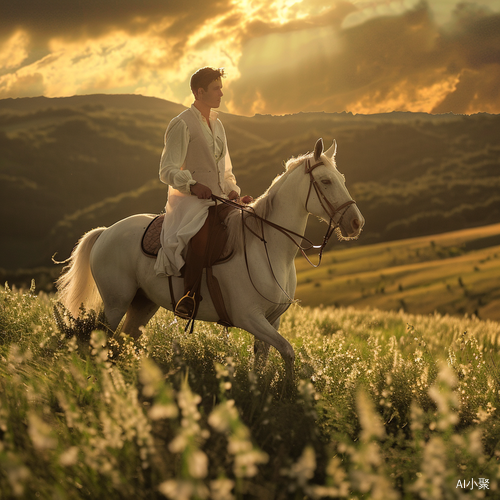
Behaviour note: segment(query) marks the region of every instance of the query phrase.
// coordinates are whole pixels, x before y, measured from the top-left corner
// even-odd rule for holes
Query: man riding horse
[[[179,276],[184,273],[184,295],[176,305],[175,314],[186,319],[192,318],[196,311],[199,299],[199,287],[205,263],[205,253],[210,232],[209,208],[214,205],[211,194],[242,203],[252,202],[251,196],[240,197],[241,190],[237,185],[228,151],[224,128],[214,109],[220,106],[222,95],[222,79],[225,70],[206,67],[199,70],[192,75],[190,84],[195,100],[191,107],[181,113],[170,122],[165,134],[164,148],[161,156],[159,176],[161,181],[169,185],[165,216],[161,236],[162,247],[159,252],[155,266],[155,273],[160,276]],[[225,206],[218,209],[215,216],[221,223],[228,214],[231,207]]]

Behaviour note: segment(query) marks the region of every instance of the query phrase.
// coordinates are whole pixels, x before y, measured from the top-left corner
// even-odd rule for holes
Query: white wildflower
[[[118,422],[111,418],[105,411],[100,411],[100,419],[102,427],[102,431],[107,444],[110,448],[119,449],[123,449],[124,441],[122,437],[122,428]]]
[[[173,418],[177,417],[178,413],[177,407],[173,404],[163,404],[157,403],[152,406],[148,412],[149,417],[153,420],[158,420],[168,418]]]
[[[106,335],[103,331],[97,330],[92,332],[90,342],[92,349],[91,354],[96,357],[97,362],[105,362],[108,358],[108,350],[106,349],[107,339]]]
[[[245,453],[251,451],[253,447],[252,443],[248,440],[250,436],[245,433],[241,432],[237,432],[229,437],[228,448],[228,453],[235,455]]]
[[[266,464],[268,460],[268,456],[267,454],[256,449],[252,449],[245,452],[239,453],[235,456],[233,469],[236,477],[246,477],[248,478],[256,476],[258,472],[257,464]]]
[[[139,376],[140,381],[143,385],[142,394],[148,398],[155,396],[160,390],[164,382],[165,378],[161,370],[151,359],[144,357],[142,360]]]
[[[236,409],[234,400],[228,400],[218,405],[210,414],[208,418],[208,422],[213,429],[219,432],[224,433],[229,431],[231,427],[231,422],[239,417]]]
[[[255,448],[252,443],[250,432],[246,426],[240,420],[237,410],[234,405],[234,401],[230,400],[222,403],[215,408],[209,416],[208,421],[212,428],[219,432],[226,434],[228,441],[228,452],[234,456],[234,464],[233,469],[236,477],[253,477],[258,473],[257,464],[267,463],[268,459],[267,454]]]
[[[76,336],[74,336],[68,341],[66,346],[69,353],[74,352],[78,350],[78,345],[77,341]]]
[[[435,402],[438,408],[439,419],[436,425],[439,430],[444,430],[453,425],[457,424],[459,420],[458,414],[456,413],[455,408],[458,408],[459,403],[457,394],[453,390],[457,383],[457,380],[452,370],[449,366],[443,365],[438,374],[435,385],[434,383],[429,389],[428,393]]]
[[[385,436],[385,429],[378,414],[375,412],[373,403],[367,394],[363,391],[359,391],[356,402],[357,402],[358,417],[362,430],[360,435],[361,439],[367,441],[374,437],[382,440]]]
[[[11,463],[7,468],[7,477],[14,494],[14,496],[21,497],[24,493],[25,489],[25,485],[30,476],[30,470],[26,466],[19,464]],[[6,458],[14,459],[14,457],[9,454]]]
[[[320,489],[319,491],[314,490],[317,496],[324,497],[348,497],[350,484],[347,480],[347,474],[341,465],[341,460],[337,457],[332,457],[327,467],[326,472],[332,484],[335,485],[327,488],[328,494]]]
[[[482,437],[482,433],[481,429],[475,429],[470,433],[469,438],[469,442],[468,451],[473,455],[478,457],[482,457],[483,453]]]
[[[411,422],[410,426],[413,432],[419,431],[423,430],[424,412],[418,404],[413,400],[410,407],[411,413]]]
[[[195,450],[189,454],[188,461],[188,468],[190,475],[194,478],[201,479],[205,478],[208,472],[208,459],[206,455],[203,451],[199,450]]]
[[[62,466],[66,466],[69,467],[75,465],[78,461],[78,448],[75,446],[73,446],[69,448],[64,452],[63,452],[59,458],[59,461]]]
[[[52,432],[52,428],[37,415],[34,413],[30,413],[28,417],[28,432],[35,448],[40,450],[49,449],[54,449],[57,445],[57,441]]]
[[[425,447],[421,471],[416,481],[411,487],[411,491],[418,494],[420,498],[427,500],[440,500],[447,489],[445,482],[447,474],[446,466],[444,462],[446,455],[446,449],[443,440],[438,436],[433,436]]]
[[[163,495],[172,500],[190,500],[196,496],[201,499],[208,498],[209,493],[207,488],[202,484],[194,483],[189,481],[179,480],[167,480],[160,484],[158,488]]]
[[[188,444],[187,436],[185,434],[181,433],[180,433],[172,440],[168,446],[169,450],[173,453],[181,453],[185,449]]]
[[[219,479],[211,481],[210,484],[211,500],[234,500],[234,495],[233,497],[232,491],[234,487],[234,483],[232,480],[221,478],[223,479]]]
[[[286,475],[295,481],[300,488],[305,488],[308,482],[313,478],[316,467],[316,458],[314,450],[311,446],[306,446],[302,454],[297,461],[292,465],[288,471],[287,470],[281,471]]]

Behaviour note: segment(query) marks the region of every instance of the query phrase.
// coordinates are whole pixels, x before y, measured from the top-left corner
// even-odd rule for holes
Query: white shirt
[[[185,250],[191,238],[199,231],[206,219],[209,207],[215,203],[211,200],[202,200],[190,194],[190,186],[196,182],[188,170],[181,170],[185,165],[185,161],[190,138],[189,129],[182,118],[176,117],[170,122],[165,135],[165,146],[161,157],[159,174],[161,181],[169,185],[168,198],[165,210],[165,216],[161,236],[162,247],[159,251],[155,265],[155,271],[158,276],[179,276],[181,269],[185,262]],[[240,189],[236,184],[236,180],[232,172],[232,166],[228,152],[223,126],[217,118],[217,113],[212,110],[210,114],[210,128],[197,108],[192,104],[191,109],[201,122],[203,135],[206,139],[210,150],[213,154],[220,173],[224,172],[222,189],[226,196],[233,190],[240,194]]]
[[[182,118],[176,117],[170,122],[165,135],[165,145],[161,156],[159,176],[161,181],[184,194],[190,194],[190,186],[196,183],[188,170],[180,170],[184,165],[190,138],[189,130]],[[192,104],[191,109],[200,121],[204,136],[219,168],[224,174],[224,184],[222,188],[227,196],[233,190],[240,194],[241,189],[236,185],[236,179],[232,172],[232,165],[226,143],[224,130],[221,122],[217,119],[218,113],[212,109],[210,113],[210,128],[201,112]]]

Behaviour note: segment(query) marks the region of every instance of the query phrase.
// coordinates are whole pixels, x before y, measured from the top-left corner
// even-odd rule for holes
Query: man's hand
[[[192,185],[191,186],[190,190],[192,194],[196,195],[199,199],[210,199],[212,195],[212,192],[210,188],[202,184],[198,183]]]
[[[253,201],[252,197],[247,195],[240,198],[237,192],[233,190],[228,195],[229,200],[244,204],[247,204]]]
[[[252,202],[253,201],[253,197],[252,197],[248,195],[245,196],[240,198],[240,202],[244,204],[248,204]]]

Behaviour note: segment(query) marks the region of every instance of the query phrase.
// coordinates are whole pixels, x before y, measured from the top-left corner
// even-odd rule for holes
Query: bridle
[[[305,203],[305,209],[309,214],[308,203],[313,187],[321,206],[330,218],[327,231],[324,236],[321,245],[315,245],[306,237],[266,219],[256,214],[253,207],[245,206],[224,198],[212,194],[212,199],[234,207],[241,211],[242,220],[244,256],[249,277],[254,289],[264,298],[270,302],[280,305],[290,304],[294,301],[279,283],[273,271],[264,234],[264,224],[274,228],[289,238],[295,244],[309,264],[314,267],[318,267],[321,263],[323,252],[332,234],[340,225],[346,212],[351,205],[357,203],[352,199],[335,208],[329,201],[323,193],[312,172],[318,167],[325,164],[320,161],[311,166],[311,160],[308,158],[305,162],[305,174],[309,174],[310,180],[308,192]],[[277,303],[265,297],[256,287],[252,279],[248,263],[248,259],[246,249],[246,243],[245,228],[263,242],[271,272],[275,281],[290,301],[289,303]],[[248,217],[252,217],[260,222],[260,235],[248,226],[244,213]],[[318,256],[318,263],[314,265],[305,252],[312,249],[319,249]],[[292,237],[295,236],[308,243],[308,246],[303,246]],[[339,220],[335,223],[334,218],[339,213],[341,214]]]
[[[310,213],[308,209],[308,202],[312,188],[313,186],[319,201],[324,211],[329,215],[330,219],[329,227],[334,225],[334,228],[339,227],[343,219],[345,213],[350,205],[357,203],[352,199],[344,203],[337,208],[333,206],[323,193],[312,173],[315,168],[316,168],[325,164],[321,161],[318,162],[311,166],[311,160],[307,159],[305,163],[305,173],[310,175],[310,183],[305,205],[305,209]],[[335,224],[334,219],[335,215],[343,210],[344,209],[339,219]]]

